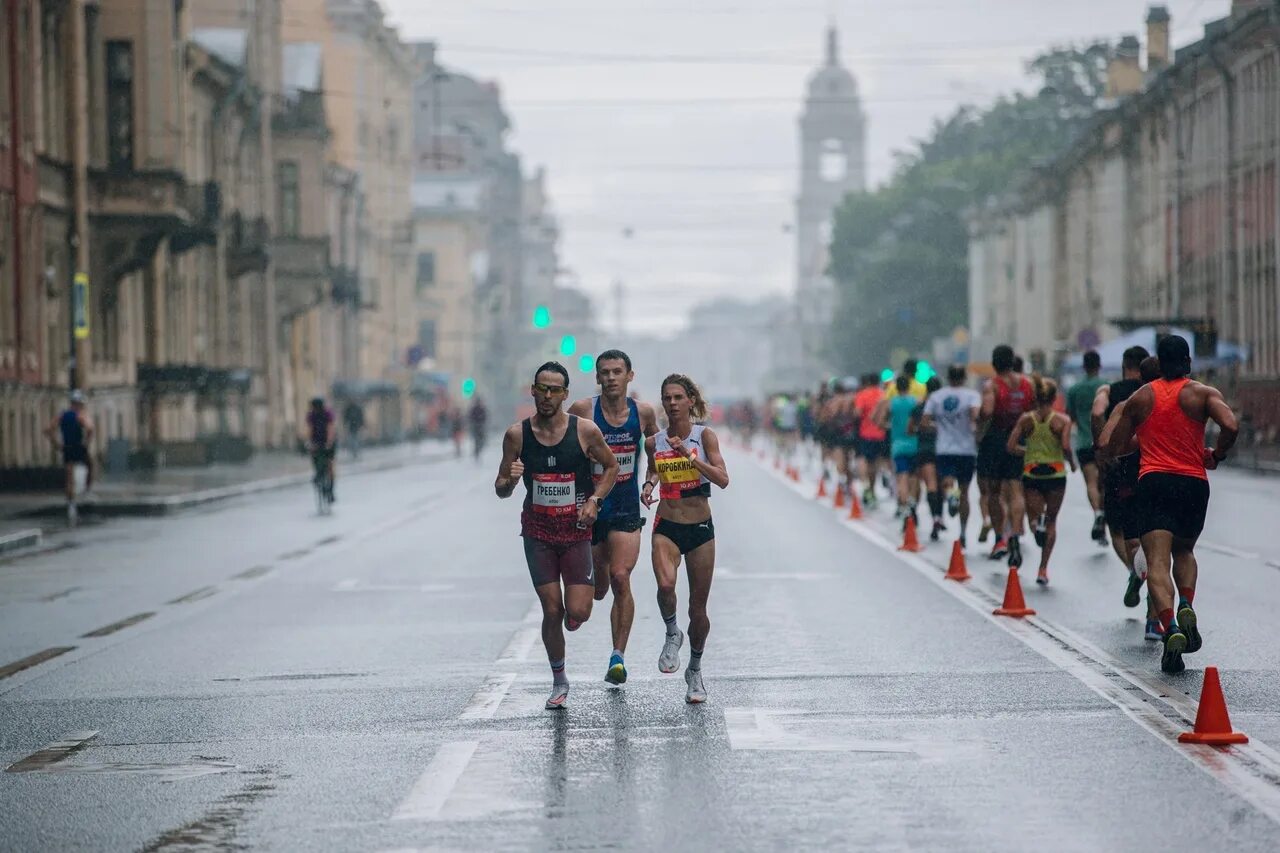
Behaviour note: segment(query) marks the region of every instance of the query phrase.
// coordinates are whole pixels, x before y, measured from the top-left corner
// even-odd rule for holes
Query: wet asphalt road
[[[710,702],[686,707],[683,678],[656,671],[662,632],[646,548],[635,576],[637,618],[628,655],[630,682],[618,691],[601,681],[610,649],[606,602],[569,642],[570,709],[555,715],[541,709],[550,682],[517,535],[518,503],[492,497],[490,465],[450,462],[341,479],[335,515],[317,518],[307,489],[278,492],[167,519],[114,522],[73,535],[76,546],[0,564],[0,668],[45,650],[71,649],[0,679],[0,824],[0,847],[7,850],[318,850],[775,849],[992,850],[1280,849],[1280,650],[1272,631],[1280,580],[1280,550],[1271,532],[1280,508],[1280,481],[1216,473],[1198,606],[1207,643],[1182,677],[1159,676],[1157,653],[1121,600],[1124,572],[1087,537],[1090,520],[1077,482],[1069,495],[1050,589],[1025,584],[1038,619],[1015,624],[988,616],[1005,574],[971,543],[968,585],[940,581],[950,545],[903,557],[886,513],[857,524],[812,499],[813,481],[790,485],[750,453],[730,449],[731,488],[713,495],[719,557],[704,666]],[[1234,724],[1255,742],[1227,752],[1175,743],[1195,705],[1204,664],[1220,666]]]

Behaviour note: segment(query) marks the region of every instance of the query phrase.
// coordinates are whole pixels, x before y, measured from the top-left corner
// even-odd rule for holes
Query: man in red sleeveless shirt
[[[1161,669],[1172,674],[1185,669],[1181,654],[1198,652],[1202,643],[1193,606],[1198,570],[1193,548],[1204,526],[1210,490],[1206,470],[1213,470],[1225,457],[1237,438],[1238,421],[1218,390],[1190,379],[1191,357],[1187,340],[1170,334],[1157,344],[1161,378],[1140,388],[1126,402],[1111,437],[1108,450],[1117,456],[1140,449],[1141,459],[1136,500],[1139,532],[1148,567],[1148,588],[1165,634]],[[1206,421],[1213,420],[1221,428],[1215,449],[1204,446]],[[1176,616],[1174,606],[1175,584],[1178,597]]]
[[[977,470],[981,493],[987,497],[989,517],[997,538],[989,558],[998,559],[1007,553],[1009,567],[1020,567],[1022,560],[1019,537],[1023,531],[1025,504],[1022,488],[1022,460],[1007,451],[1007,440],[1022,415],[1033,408],[1033,394],[1030,381],[1020,371],[1017,358],[1009,345],[999,345],[993,349],[992,363],[997,375],[986,383],[983,389],[979,421],[983,436],[978,447]]]

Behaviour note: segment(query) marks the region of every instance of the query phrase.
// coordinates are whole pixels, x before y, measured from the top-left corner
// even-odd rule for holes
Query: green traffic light
[[[560,353],[565,356],[572,356],[576,351],[576,338],[572,335],[564,335],[560,342]]]
[[[579,364],[580,370],[585,373],[588,373],[593,371],[595,367],[595,357],[590,354],[584,354],[580,357]]]
[[[936,372],[928,362],[918,361],[915,377],[918,382],[926,383],[937,374]]]
[[[885,368],[880,375],[881,382],[885,382],[886,383],[892,381],[895,375],[893,370],[890,368]]]
[[[472,396],[476,389],[476,384],[474,379],[470,378],[464,378],[461,383],[461,392],[463,396],[468,398]]]
[[[536,328],[546,328],[550,326],[552,321],[550,312],[547,306],[543,305],[537,305],[534,310],[532,320],[532,325]]]

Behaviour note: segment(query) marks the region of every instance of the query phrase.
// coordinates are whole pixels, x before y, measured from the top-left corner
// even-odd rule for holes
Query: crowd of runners
[[[953,528],[961,549],[968,548],[974,480],[979,520],[978,544],[991,544],[987,556],[1018,569],[1023,563],[1027,532],[1038,551],[1037,584],[1047,585],[1069,475],[1080,472],[1093,520],[1087,535],[1101,547],[1111,546],[1126,572],[1123,605],[1137,608],[1147,587],[1146,639],[1163,643],[1162,670],[1182,671],[1182,656],[1202,646],[1194,604],[1197,570],[1194,547],[1204,525],[1209,493],[1207,473],[1226,457],[1237,437],[1238,421],[1217,390],[1190,379],[1191,355],[1185,338],[1162,337],[1154,355],[1139,345],[1126,350],[1120,376],[1104,380],[1098,352],[1084,352],[1079,366],[1084,373],[1064,391],[1054,379],[1024,372],[1024,363],[1008,345],[993,350],[990,375],[979,379],[964,364],[949,367],[943,383],[911,359],[890,380],[876,374],[830,381],[814,394],[781,394],[767,401],[760,416],[737,416],[737,427],[750,442],[753,422],[766,424],[776,457],[788,460],[805,451],[819,455],[823,480],[871,509],[882,501],[892,501],[899,523],[927,531],[936,543]],[[1206,447],[1206,425],[1217,425],[1215,445]]]
[[[1022,361],[1008,345],[993,349],[990,376],[978,380],[965,365],[950,366],[944,381],[911,359],[890,379],[875,374],[828,382],[815,394],[778,394],[760,407],[744,402],[725,408],[727,425],[745,445],[758,444],[762,426],[779,460],[815,453],[824,483],[870,508],[889,501],[904,531],[926,529],[935,543],[953,531],[960,549],[968,547],[975,479],[979,544],[991,543],[987,557],[1021,567],[1027,530],[1038,551],[1037,583],[1047,585],[1069,475],[1081,471],[1093,521],[1087,535],[1101,547],[1111,546],[1126,572],[1123,605],[1137,608],[1147,587],[1146,639],[1162,643],[1161,668],[1170,673],[1184,669],[1182,655],[1199,651],[1202,641],[1194,605],[1198,569],[1193,549],[1206,521],[1209,471],[1225,458],[1237,438],[1237,419],[1216,389],[1190,379],[1191,355],[1185,338],[1162,337],[1154,355],[1139,346],[1125,350],[1120,377],[1106,382],[1097,352],[1082,355],[1083,375],[1064,392],[1052,378],[1025,373]],[[708,402],[692,379],[677,373],[660,383],[661,414],[629,392],[635,374],[627,354],[610,349],[596,359],[597,394],[568,405],[569,371],[555,361],[537,367],[530,389],[536,413],[506,430],[495,490],[503,499],[525,485],[521,527],[527,566],[542,609],[542,634],[554,680],[547,709],[566,708],[565,637],[589,619],[594,602],[613,594],[610,618],[613,645],[604,676],[614,686],[627,682],[625,656],[636,610],[629,583],[641,552],[642,508],[655,508],[651,555],[664,634],[657,664],[663,674],[677,671],[685,638],[677,614],[677,573],[683,562],[688,579],[686,702],[707,700],[701,662],[710,629],[707,604],[715,563],[715,530],[710,507],[711,485],[727,489],[729,478],[717,433],[705,424]],[[1206,425],[1217,424],[1215,446],[1206,447]]]

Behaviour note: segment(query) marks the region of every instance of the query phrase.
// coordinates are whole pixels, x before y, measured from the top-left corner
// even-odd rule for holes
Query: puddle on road
[[[179,827],[166,831],[142,847],[142,853],[159,853],[163,851],[201,850],[230,850],[247,849],[249,845],[239,838],[244,820],[260,806],[262,802],[276,790],[276,775],[273,769],[262,768],[244,772],[253,778],[238,790],[219,799],[200,817]]]
[[[268,565],[258,565],[245,570],[232,576],[233,579],[242,580],[251,580],[262,576],[270,572],[272,567]]]
[[[162,782],[171,783],[238,770],[239,766],[216,757],[195,756],[192,760],[184,762],[142,762],[86,761],[58,762],[31,772],[43,774],[100,774],[143,775],[156,777]]]
[[[339,673],[315,673],[277,674],[260,676],[217,678],[212,680],[216,682],[252,682],[275,681],[297,681],[331,679],[369,677],[373,673],[361,672],[347,673],[341,672]]]

